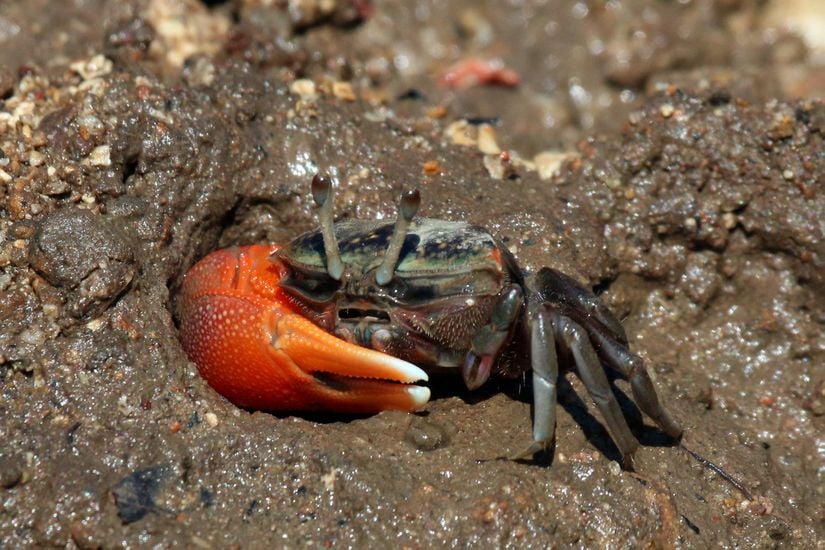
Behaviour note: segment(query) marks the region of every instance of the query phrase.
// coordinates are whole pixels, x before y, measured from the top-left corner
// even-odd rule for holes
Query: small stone
[[[787,169],[783,171],[782,175],[784,179],[789,181],[794,179],[794,175],[795,176],[793,171],[789,169]]]
[[[430,419],[419,417],[413,417],[405,436],[406,441],[413,445],[418,451],[432,451],[445,446],[449,444],[449,437],[444,427],[440,424]]]
[[[124,525],[140,520],[149,513],[158,510],[156,499],[167,480],[172,475],[173,471],[169,465],[158,465],[135,471],[122,479],[110,490],[114,497],[118,515]]]
[[[611,475],[616,476],[620,475],[621,471],[621,467],[617,461],[611,461],[608,465],[608,469]]]
[[[321,475],[321,480],[325,487],[326,491],[333,491],[338,471],[338,468],[332,468],[328,473]]]
[[[565,160],[567,160],[570,155],[567,153],[559,151],[545,151],[536,155],[533,160],[537,168],[540,179],[544,180],[552,178],[559,170]]]
[[[29,165],[33,167],[42,165],[45,160],[45,155],[37,151],[32,151],[29,156]]]
[[[445,130],[445,135],[453,143],[457,145],[464,146],[475,147],[478,142],[475,128],[470,126],[467,121],[462,119],[452,123]]]
[[[449,111],[446,106],[442,105],[437,105],[427,110],[427,116],[431,118],[442,118],[447,115]]]
[[[660,108],[660,113],[662,117],[666,118],[670,118],[673,114],[675,110],[674,106],[668,103],[663,105]]]
[[[318,95],[315,83],[309,79],[298,79],[291,83],[290,88],[290,92],[305,100],[317,99]]]
[[[44,303],[41,308],[44,315],[52,319],[56,319],[58,317],[60,310],[57,304],[51,303]]]
[[[483,153],[489,155],[498,155],[501,153],[501,149],[497,143],[495,130],[490,124],[482,124],[478,130],[478,136],[477,145],[479,150]]]
[[[440,173],[443,169],[441,165],[438,160],[430,160],[423,163],[422,168],[423,172],[428,175],[434,175]]]
[[[110,146],[106,145],[101,145],[93,149],[88,158],[89,162],[92,166],[110,166],[111,164],[110,152],[111,152]]]
[[[500,158],[500,155],[485,155],[483,158],[483,163],[489,174],[492,178],[500,180],[504,179],[505,175],[505,168]]]
[[[738,223],[738,219],[737,215],[731,212],[729,212],[722,215],[722,220],[723,224],[726,229],[731,230],[736,227]]]
[[[20,341],[31,346],[40,346],[45,342],[46,336],[44,332],[36,327],[32,326],[23,330],[18,337]]]
[[[8,489],[14,487],[23,481],[23,477],[25,465],[23,458],[15,455],[16,456],[0,456],[0,487]]]
[[[332,83],[332,92],[335,97],[342,100],[347,101],[355,101],[357,98],[355,94],[352,85],[348,82],[338,81]]]
[[[47,182],[43,188],[42,193],[48,196],[53,196],[62,194],[68,192],[70,188],[68,183],[64,180],[56,179]]]
[[[4,183],[8,183],[12,180],[12,176],[6,172],[6,171],[1,168],[0,169],[0,181]]]
[[[85,80],[101,77],[111,72],[113,67],[113,62],[101,54],[98,54],[90,59],[75,62],[70,65],[70,69],[79,75]]]
[[[213,428],[217,426],[219,422],[218,418],[216,414],[212,412],[208,412],[204,414],[204,419],[209,426]]]
[[[105,126],[100,119],[93,115],[86,115],[79,117],[78,122],[79,133],[83,139],[89,139],[90,136],[94,136],[102,134],[105,130]]]
[[[609,189],[614,190],[619,189],[617,188],[621,187],[622,183],[621,179],[617,177],[612,177],[605,180],[605,184]]]

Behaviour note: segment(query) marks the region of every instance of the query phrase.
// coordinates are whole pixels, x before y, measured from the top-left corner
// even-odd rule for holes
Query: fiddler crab
[[[552,445],[555,429],[559,356],[571,357],[578,374],[600,412],[627,468],[638,445],[615,397],[603,365],[629,381],[637,405],[670,437],[679,439],[683,430],[662,406],[641,358],[628,349],[628,341],[621,323],[596,296],[567,275],[547,267],[526,278],[509,251],[485,230],[464,222],[414,217],[421,201],[417,189],[401,196],[396,222],[351,219],[333,222],[333,186],[328,178],[316,174],[311,191],[319,210],[320,228],[300,235],[287,245],[253,245],[215,251],[187,272],[181,289],[180,332],[184,348],[209,384],[235,404],[255,409],[289,411],[321,410],[371,414],[385,409],[420,410],[429,401],[430,389],[413,383],[429,380],[425,370],[458,369],[471,391],[485,383],[513,345],[530,358],[533,399],[533,442],[512,458],[526,458]]]

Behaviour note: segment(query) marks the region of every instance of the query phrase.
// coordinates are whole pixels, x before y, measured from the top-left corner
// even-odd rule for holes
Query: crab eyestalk
[[[417,188],[402,195],[398,210],[398,215],[391,240],[383,260],[376,273],[376,280],[377,284],[382,286],[388,283],[392,280],[409,227],[410,223],[418,211],[420,204],[420,194]]]
[[[317,173],[312,179],[311,190],[314,200],[319,207],[319,222],[322,233],[328,274],[335,280],[339,281],[343,273],[343,265],[334,231],[333,216],[333,186],[330,180]]]

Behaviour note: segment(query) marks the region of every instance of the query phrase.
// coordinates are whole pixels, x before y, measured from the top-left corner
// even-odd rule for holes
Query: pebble
[[[357,99],[352,86],[349,82],[337,81],[332,84],[332,92],[335,97],[347,101],[354,101]]]
[[[552,178],[559,170],[564,162],[570,155],[567,153],[559,151],[544,151],[534,156],[534,162],[537,168],[540,179],[544,180]]]
[[[309,79],[298,79],[291,83],[289,88],[291,93],[300,97],[305,100],[317,99],[318,95],[315,83]]]
[[[70,65],[70,69],[79,75],[85,80],[101,77],[111,72],[113,67],[113,62],[101,54],[98,54],[90,59],[75,62]]]
[[[214,428],[215,427],[220,423],[216,414],[212,412],[208,412],[204,414],[204,419],[209,426]]]
[[[37,151],[32,151],[29,156],[29,165],[33,167],[39,166],[43,164],[45,160],[45,155]]]
[[[41,330],[35,327],[30,327],[23,330],[19,335],[19,340],[24,343],[34,346],[42,345],[45,341],[46,337],[45,333]]]
[[[474,128],[469,125],[466,120],[461,119],[450,124],[445,130],[445,135],[454,144],[462,146],[477,146],[478,140],[474,134]]]
[[[157,511],[156,498],[168,478],[172,475],[173,471],[170,465],[162,464],[135,471],[122,479],[111,489],[117,508],[117,513],[123,524],[131,523],[141,519],[151,512]]]
[[[501,153],[501,149],[497,143],[496,134],[494,128],[488,124],[482,124],[478,130],[478,142],[477,140],[478,149],[483,153],[489,155],[498,155]]]
[[[89,156],[89,161],[92,166],[110,166],[111,164],[110,152],[111,152],[110,146],[106,145],[101,145],[92,150]]]
[[[25,465],[22,457],[16,456],[0,456],[0,487],[8,489],[17,485],[22,481]]]
[[[414,446],[417,450],[424,451],[432,451],[445,446],[449,443],[449,438],[443,426],[427,418],[414,417],[405,435],[405,439]]]

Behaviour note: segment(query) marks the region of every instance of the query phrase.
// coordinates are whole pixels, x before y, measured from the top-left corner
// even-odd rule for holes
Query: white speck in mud
[[[334,488],[334,484],[337,476],[337,472],[338,472],[337,468],[332,468],[329,473],[321,475],[321,480],[324,484],[326,490],[331,492]]]
[[[216,414],[212,412],[208,412],[204,414],[204,418],[206,422],[209,426],[213,428],[217,426],[219,422],[218,418]]]
[[[581,464],[577,464],[573,466],[574,474],[582,481],[586,480],[595,472],[592,466]]]
[[[309,79],[298,79],[291,83],[289,88],[291,93],[305,100],[315,100],[318,96],[315,83]]]
[[[101,77],[111,72],[113,67],[113,62],[101,54],[99,54],[89,59],[75,62],[70,65],[70,69],[79,75],[85,80]]]

